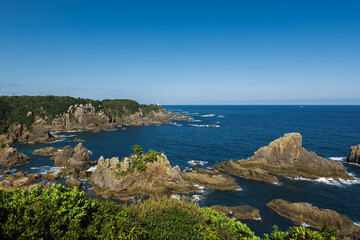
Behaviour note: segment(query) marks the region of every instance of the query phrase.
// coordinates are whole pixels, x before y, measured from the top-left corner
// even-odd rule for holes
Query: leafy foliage
[[[5,140],[4,139],[0,139],[0,149],[1,149],[7,146],[7,144]]]
[[[150,149],[147,153],[144,153],[142,148],[138,145],[135,145],[131,147],[134,151],[134,155],[133,153],[128,159],[129,163],[129,166],[126,171],[120,171],[116,172],[117,177],[118,176],[125,176],[130,173],[132,173],[136,170],[142,172],[140,171],[145,171],[147,168],[147,163],[149,162],[153,162],[157,160],[157,156],[161,156],[161,153]],[[119,164],[118,168],[119,166],[120,168],[120,162]],[[123,160],[124,161],[125,157]]]
[[[302,226],[290,227],[288,231],[285,232],[279,231],[277,226],[274,226],[274,231],[269,235],[270,234],[265,234],[265,239],[268,240],[290,240],[294,239],[295,240],[299,239],[316,240],[335,240],[337,235],[336,230],[325,225],[320,231],[313,231],[307,228]]]
[[[13,190],[3,191],[0,187],[0,239],[231,239],[260,239],[244,224],[208,208],[200,208],[197,203],[190,202],[185,197],[180,200],[167,197],[157,197],[148,199],[144,201],[127,205],[117,204],[113,202],[92,199],[76,188],[66,188],[60,185],[54,185],[47,189],[43,190],[39,187],[29,190]],[[271,235],[265,235],[265,239],[281,240],[292,239],[315,239],[326,240],[335,239],[335,230],[325,227],[319,231],[314,231],[300,226],[291,228],[286,232],[280,232],[276,227]]]
[[[134,113],[139,111],[140,105],[139,103],[133,100],[125,99],[117,99],[109,100],[111,99],[106,99],[102,101],[102,104],[106,112],[111,115],[121,117],[124,115],[129,115],[134,114]]]

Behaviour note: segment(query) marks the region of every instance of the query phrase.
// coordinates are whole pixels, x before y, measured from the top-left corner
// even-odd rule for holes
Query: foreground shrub
[[[219,213],[209,208],[200,208],[197,203],[190,202],[185,197],[181,200],[165,197],[156,197],[129,205],[119,204],[112,202],[95,200],[74,188],[66,188],[60,185],[54,185],[44,191],[39,187],[29,190],[12,190],[4,191],[0,188],[0,239],[138,239],[260,239],[244,224]],[[312,231],[303,227],[292,227],[288,232],[281,232],[276,229],[269,235],[265,235],[265,239],[275,240],[280,239],[335,239],[335,230],[325,228],[320,231]]]

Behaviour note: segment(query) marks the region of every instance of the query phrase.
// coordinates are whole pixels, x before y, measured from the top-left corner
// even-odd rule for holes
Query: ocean
[[[29,173],[43,173],[54,170],[53,162],[46,157],[36,156],[31,154],[33,150],[47,146],[62,147],[67,145],[75,146],[74,137],[84,139],[83,145],[91,151],[91,160],[96,160],[101,156],[108,158],[115,156],[121,158],[130,155],[132,151],[131,146],[138,144],[146,151],[152,149],[165,152],[172,166],[178,165],[182,170],[191,165],[193,160],[202,161],[202,167],[207,168],[222,161],[246,159],[252,156],[255,151],[287,133],[298,132],[302,134],[304,148],[332,161],[343,161],[348,154],[351,146],[360,144],[360,106],[209,106],[175,106],[163,106],[168,110],[193,116],[190,121],[174,121],[176,125],[170,125],[135,127],[128,126],[109,132],[104,131],[96,133],[88,131],[58,133],[64,139],[50,144],[15,144],[18,150],[30,156],[32,160],[28,164],[17,167],[14,171],[20,170]],[[224,192],[205,189],[195,195],[195,198],[202,195],[205,199],[198,199],[199,206],[205,206],[220,205],[233,206],[245,204],[258,208],[263,219],[244,221],[248,226],[259,235],[272,231],[273,225],[277,225],[281,231],[295,224],[282,218],[266,207],[267,202],[278,198],[293,202],[307,202],[321,208],[329,208],[347,216],[356,223],[360,225],[360,165],[344,163],[349,173],[359,180],[349,182],[332,182],[325,179],[314,181],[303,179],[290,179],[279,176],[280,184],[270,184],[233,177],[243,190]],[[91,194],[91,187],[85,181],[86,191]],[[214,123],[219,127],[208,127]],[[64,183],[64,179],[58,182]]]

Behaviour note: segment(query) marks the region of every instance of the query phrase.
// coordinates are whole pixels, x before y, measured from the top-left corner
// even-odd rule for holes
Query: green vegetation
[[[0,239],[231,239],[260,239],[245,224],[220,214],[209,208],[200,208],[197,203],[190,202],[185,198],[179,200],[167,197],[153,198],[141,202],[128,205],[117,204],[113,202],[92,199],[83,192],[79,192],[76,188],[66,188],[60,185],[54,185],[47,189],[43,190],[39,187],[29,190],[12,190],[4,191],[0,188]],[[265,235],[265,239],[279,240],[294,239],[322,239],[326,240],[335,239],[335,231],[325,228],[319,232],[310,230],[303,227],[292,227],[286,232],[279,232],[276,227],[273,233]]]
[[[336,238],[336,229],[332,228],[329,228],[325,223],[324,226],[320,231],[313,231],[305,227],[301,226],[294,227],[290,227],[288,231],[283,232],[278,230],[277,226],[274,226],[274,231],[270,234],[265,234],[265,239],[268,240],[289,240],[296,239],[317,240],[335,240]]]
[[[143,104],[139,107],[141,108],[144,115],[148,115],[151,111],[155,111],[156,112],[163,108],[161,105],[154,104],[146,105]]]
[[[5,140],[1,139],[0,140],[0,149],[1,149],[7,146],[7,144]]]
[[[82,104],[85,105],[90,103],[95,109],[95,111],[105,110],[106,114],[114,118],[115,116],[120,117],[133,114],[143,108],[144,115],[149,114],[151,110],[157,111],[163,107],[156,105],[141,105],[134,100],[124,99],[118,99],[110,100],[108,99],[100,101],[90,99],[76,98],[66,96],[62,97],[58,96],[0,96],[0,134],[7,133],[10,126],[15,123],[23,124],[29,130],[35,119],[35,115],[45,119],[49,125],[56,118],[67,112],[70,106],[78,105]]]
[[[109,100],[111,99],[106,99],[102,101],[102,104],[106,112],[113,116],[116,116],[121,117],[124,115],[129,115],[134,114],[134,113],[139,111],[140,105],[139,103],[133,100],[125,99],[117,99]]]
[[[118,176],[124,176],[130,173],[132,173],[136,170],[142,172],[140,171],[145,171],[147,168],[147,163],[149,162],[153,162],[157,160],[157,156],[161,155],[161,153],[150,149],[147,153],[144,153],[142,148],[138,145],[135,145],[131,147],[134,151],[134,154],[130,155],[130,157],[128,157],[129,162],[129,166],[127,170],[125,171],[120,171],[116,172],[117,177]],[[119,168],[121,163],[119,163],[118,166]],[[124,160],[126,158],[123,158],[123,162]]]

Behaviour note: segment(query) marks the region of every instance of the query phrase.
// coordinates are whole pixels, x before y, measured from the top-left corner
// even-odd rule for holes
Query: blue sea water
[[[142,146],[144,150],[152,149],[165,152],[173,166],[178,165],[182,170],[189,166],[189,161],[196,160],[205,162],[202,167],[206,168],[223,161],[245,159],[250,158],[257,149],[268,144],[273,140],[290,132],[300,132],[303,137],[303,147],[310,151],[314,151],[320,156],[333,160],[342,161],[349,154],[350,146],[360,144],[360,106],[164,106],[168,110],[183,113],[193,116],[191,121],[175,121],[176,125],[169,125],[137,127],[126,126],[125,130],[119,129],[108,132],[104,131],[96,133],[90,131],[58,133],[64,140],[48,144],[16,144],[15,146],[22,152],[29,155],[33,160],[28,164],[15,168],[30,173],[43,173],[53,169],[53,162],[46,157],[35,156],[31,154],[33,150],[47,146],[62,147],[68,145],[75,146],[74,137],[84,139],[83,145],[91,151],[91,159],[96,160],[102,155],[106,158],[117,156],[121,158],[132,153],[131,146],[137,144]],[[259,208],[262,220],[245,221],[249,227],[260,235],[265,232],[271,232],[274,223],[283,231],[294,224],[278,216],[266,207],[266,203],[274,199],[280,198],[292,202],[308,202],[321,208],[329,208],[347,216],[354,222],[360,223],[360,180],[351,183],[336,183],[325,181],[293,180],[279,176],[280,184],[276,185],[233,177],[243,190],[224,192],[207,189],[196,194],[205,196],[205,199],[199,200],[200,206],[211,206],[217,204],[231,206],[246,204]],[[360,179],[360,166],[352,164],[344,163],[349,173]],[[209,124],[216,124],[220,127],[208,127]],[[91,194],[91,189],[85,190]],[[189,123],[196,124],[188,127]]]

